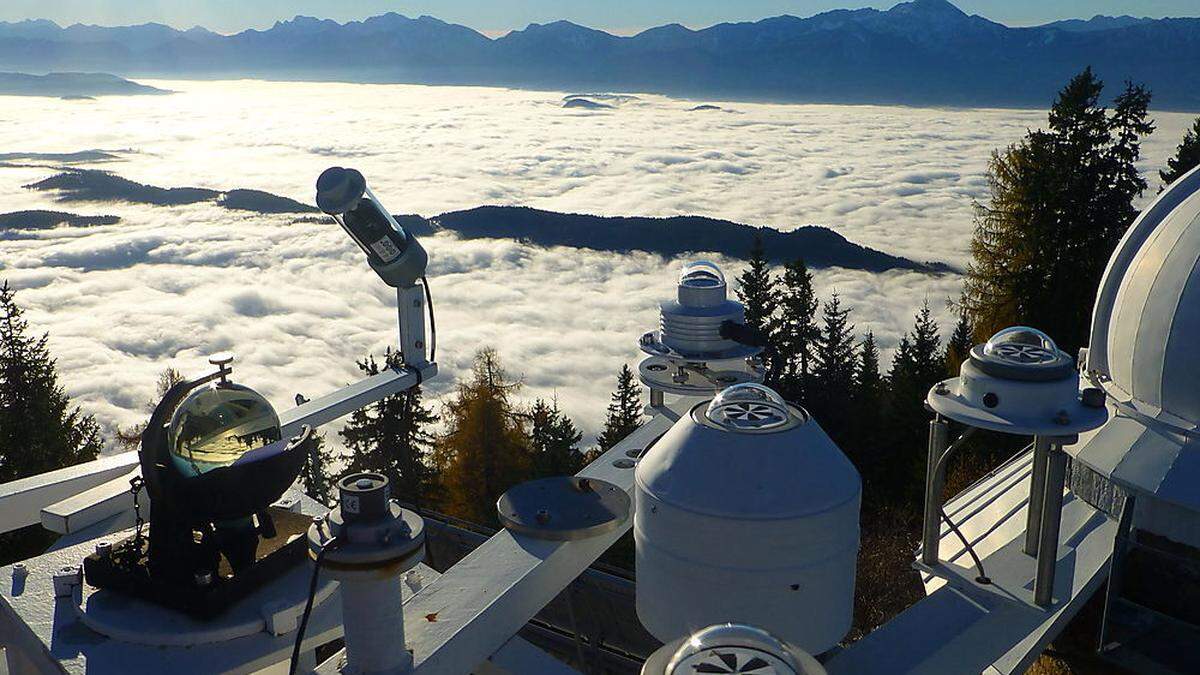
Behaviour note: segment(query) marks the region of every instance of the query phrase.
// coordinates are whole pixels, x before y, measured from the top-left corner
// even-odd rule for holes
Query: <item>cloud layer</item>
[[[154,82],[182,93],[167,97],[86,101],[4,98],[0,150],[22,154],[124,149],[124,161],[105,165],[134,180],[159,185],[262,189],[311,203],[314,178],[331,163],[357,166],[392,211],[427,215],[489,203],[522,204],[560,211],[659,216],[692,213],[787,228],[809,223],[830,226],[858,243],[922,260],[965,261],[971,226],[971,199],[984,197],[987,155],[1042,121],[1044,113],[722,103],[732,113],[688,112],[697,103],[643,95],[604,112],[562,108],[562,94],[478,88],[246,82]],[[297,392],[313,397],[359,377],[353,361],[395,342],[394,300],[336,226],[231,212],[211,204],[163,207],[84,203],[64,207],[80,214],[117,214],[121,224],[84,229],[56,229],[0,240],[0,276],[12,281],[35,329],[49,331],[66,387],[107,425],[140,421],[158,370],[168,364],[196,373],[213,350],[233,349],[238,355],[237,376],[285,408]],[[657,301],[670,296],[679,260],[559,248],[546,250],[504,241],[462,241],[441,234],[428,241],[439,331],[439,358],[446,376],[430,386],[445,393],[481,344],[496,345],[512,373],[524,376],[528,396],[554,396],[588,433],[597,432],[616,369],[637,359],[636,337],[656,324]],[[833,269],[816,274],[823,295],[835,290],[853,307],[859,332],[871,328],[890,349],[924,298],[949,323],[943,300],[957,294],[959,279],[906,273],[874,274]],[[19,186],[53,174],[50,167],[0,167],[0,212],[64,206]],[[1159,114],[1159,130],[1146,150],[1148,168],[1158,168],[1182,135],[1187,116]],[[732,278],[740,264],[721,260]]]

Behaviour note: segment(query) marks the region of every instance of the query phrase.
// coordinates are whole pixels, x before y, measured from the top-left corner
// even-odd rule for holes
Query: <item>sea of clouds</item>
[[[617,215],[698,214],[787,229],[806,224],[823,224],[862,244],[916,259],[966,263],[974,199],[985,198],[988,155],[1044,121],[1044,112],[721,103],[721,111],[689,111],[697,102],[643,95],[602,111],[561,108],[564,94],[487,88],[294,83],[150,82],[179,93],[162,97],[115,97],[86,102],[0,96],[0,153],[119,150],[120,161],[89,165],[153,185],[262,189],[311,203],[315,177],[333,163],[358,167],[391,211],[427,215],[485,204],[520,204],[561,211]],[[157,373],[167,364],[195,374],[209,352],[235,350],[237,376],[284,409],[296,393],[317,396],[360,377],[354,360],[395,343],[394,295],[368,269],[359,252],[335,225],[230,211],[209,203],[175,207],[55,202],[52,195],[21,188],[57,171],[48,164],[0,169],[0,213],[37,208],[122,216],[118,225],[0,237],[0,277],[12,283],[35,331],[48,331],[65,387],[109,429],[143,420]],[[637,361],[636,337],[657,325],[657,302],[671,295],[680,260],[562,248],[541,249],[510,241],[463,241],[443,233],[427,240],[443,376],[427,386],[436,396],[448,393],[482,344],[497,347],[509,371],[525,381],[524,397],[554,397],[589,436],[597,432],[619,366]],[[858,331],[875,330],[887,356],[926,298],[947,330],[954,319],[945,301],[957,295],[960,277],[829,269],[815,274],[822,295],[836,291],[852,308]],[[1142,163],[1148,172],[1160,168],[1191,120],[1186,114],[1161,114]],[[741,263],[717,258],[733,278]]]

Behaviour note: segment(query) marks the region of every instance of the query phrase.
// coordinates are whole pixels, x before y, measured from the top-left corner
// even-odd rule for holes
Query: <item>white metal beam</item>
[[[428,675],[464,675],[500,649],[528,621],[632,526],[632,513],[624,525],[616,531],[588,539],[564,542],[546,541],[502,530],[438,578],[405,605],[405,624],[410,647],[414,654],[416,672]],[[605,480],[633,493],[635,470],[615,465],[629,466],[630,453],[640,453],[698,401],[685,399],[672,404],[579,473],[583,476]]]
[[[125,452],[0,485],[0,534],[39,523],[42,509],[89,489],[126,474],[138,464],[137,452]]]

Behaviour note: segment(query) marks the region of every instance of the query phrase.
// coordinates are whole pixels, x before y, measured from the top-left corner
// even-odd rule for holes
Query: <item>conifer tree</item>
[[[442,507],[451,515],[481,524],[496,525],[495,502],[509,487],[528,478],[530,474],[530,437],[523,418],[512,399],[521,386],[518,381],[509,380],[494,349],[486,346],[476,353],[471,378],[458,384],[456,393],[445,406],[446,433],[437,440],[434,452],[434,465],[439,473],[443,493],[441,499]]]
[[[641,388],[629,366],[624,364],[618,376],[617,388],[612,394],[603,429],[597,438],[597,445],[601,453],[610,449],[640,426],[643,415],[643,408],[641,400]]]
[[[778,352],[781,363],[780,383],[781,393],[790,400],[807,400],[813,377],[813,355],[822,333],[816,322],[816,314],[819,304],[813,285],[813,276],[802,259],[799,258],[785,266],[779,300]]]
[[[1168,160],[1166,169],[1160,170],[1159,176],[1163,183],[1160,191],[1200,164],[1200,117],[1198,117],[1191,128],[1187,131],[1183,140],[1177,148],[1174,156]]]
[[[1050,112],[1048,129],[1031,131],[1020,142],[992,155],[988,175],[991,195],[987,205],[977,205],[971,260],[964,284],[963,307],[977,333],[985,336],[1009,325],[1026,324],[1046,330],[1069,354],[1085,343],[1095,292],[1111,252],[1136,215],[1132,201],[1147,187],[1137,169],[1141,140],[1155,128],[1146,115],[1150,95],[1144,88],[1129,84],[1115,100],[1112,115],[1099,103],[1103,85],[1088,68],[1061,90]]]
[[[102,448],[98,425],[92,417],[73,405],[58,381],[55,364],[48,351],[48,333],[37,337],[29,335],[29,326],[15,300],[15,291],[5,282],[0,288],[0,483],[96,459]]]
[[[765,351],[764,358],[768,367],[768,384],[777,385],[772,379],[778,377],[781,366],[779,359],[778,327],[776,314],[779,302],[778,283],[771,271],[770,265],[766,258],[761,238],[756,237],[747,266],[738,277],[737,295],[745,309],[745,322],[747,326],[761,334],[766,340],[769,346]]]
[[[939,331],[926,301],[915,316],[913,328],[901,340],[893,360],[888,379],[890,386],[887,416],[884,426],[889,446],[886,475],[891,483],[884,489],[910,497],[922,492],[925,463],[927,458],[926,447],[928,415],[925,410],[924,403],[929,390],[937,382],[945,378],[945,360],[940,348]]]
[[[352,413],[349,421],[339,433],[348,452],[345,473],[371,471],[385,474],[391,483],[391,493],[396,499],[421,506],[430,498],[431,470],[427,461],[435,440],[429,428],[439,418],[423,404],[420,388],[416,387],[388,397]],[[403,361],[400,353],[387,348],[382,367],[372,355],[356,364],[369,377],[378,374],[382,368],[402,367]],[[328,475],[330,457],[317,455],[311,461],[324,467],[314,466],[308,485],[317,492],[325,492],[334,477]]]
[[[317,502],[327,506],[332,506],[337,501],[334,486],[338,477],[333,474],[335,457],[332,451],[327,448],[324,435],[314,432],[313,439],[313,449],[306,458],[299,476],[299,480],[305,493]]]
[[[947,376],[952,377],[958,376],[961,364],[968,359],[970,351],[974,344],[972,330],[966,313],[960,313],[959,318],[951,335],[946,344],[944,358]]]
[[[837,441],[844,442],[850,425],[848,406],[854,387],[856,366],[856,347],[853,333],[854,327],[849,321],[850,308],[842,308],[839,296],[835,293],[822,307],[822,324],[820,334],[815,346],[813,377],[816,391],[807,402],[824,429]]]
[[[847,453],[858,467],[861,473],[867,473],[869,469],[868,452],[879,440],[881,433],[880,427],[886,384],[881,374],[879,360],[879,351],[873,332],[868,330],[858,347],[858,356],[854,373],[854,383],[850,402],[854,417],[848,433]]]
[[[570,419],[559,409],[557,402],[549,403],[542,399],[537,399],[530,410],[530,436],[532,455],[532,467],[533,477],[543,477],[563,475],[573,475],[583,467],[583,456],[577,447],[583,436]]]

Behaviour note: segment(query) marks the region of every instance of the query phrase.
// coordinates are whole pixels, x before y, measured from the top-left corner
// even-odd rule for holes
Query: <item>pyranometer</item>
[[[745,325],[745,311],[741,304],[729,299],[726,279],[718,266],[710,261],[696,261],[683,266],[678,279],[676,298],[660,303],[660,325],[658,330],[645,333],[639,341],[639,347],[647,356],[639,366],[640,379],[652,390],[652,401],[663,392],[686,396],[709,396],[731,385],[762,381],[764,373],[756,358],[765,345],[765,340]]]

